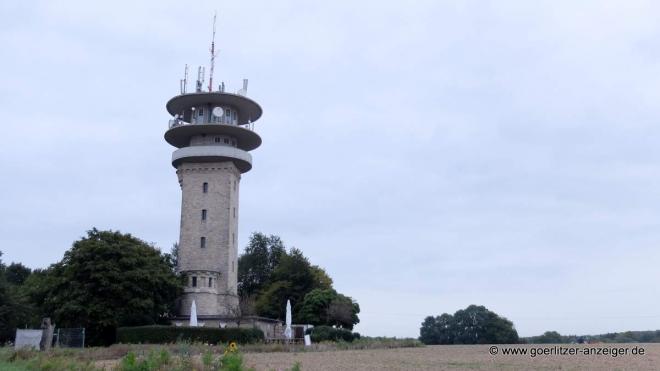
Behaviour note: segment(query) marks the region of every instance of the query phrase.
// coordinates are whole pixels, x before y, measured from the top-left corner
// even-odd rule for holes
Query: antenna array
[[[217,12],[214,12],[212,38],[210,50],[211,55],[210,62],[209,80],[208,87],[208,92],[213,92],[213,81],[215,62],[215,58],[218,54],[215,50],[215,42],[216,28]],[[205,81],[205,67],[199,65],[197,73],[197,77],[195,89],[196,92],[202,92]],[[184,78],[180,82],[180,88],[181,94],[186,94],[187,90],[188,70],[188,66],[186,63],[184,73]],[[243,87],[236,92],[238,95],[245,96],[247,95],[248,80],[243,78]],[[225,92],[225,84],[224,81],[218,86],[218,91]]]
[[[188,66],[186,63],[184,71],[184,77],[181,81],[180,79],[180,88],[181,94],[185,94],[187,89],[187,84],[188,70]]]
[[[205,77],[204,78],[205,73],[205,69],[203,66],[199,66],[198,69],[198,74],[196,84],[196,92],[200,92],[202,91],[202,87],[204,83]]]
[[[214,67],[216,52],[215,54],[214,43],[216,31],[216,21],[217,13],[215,13],[214,11],[212,40],[210,52],[211,54],[210,68],[209,79],[209,83],[208,88],[209,92],[212,92],[213,86],[213,81]]]

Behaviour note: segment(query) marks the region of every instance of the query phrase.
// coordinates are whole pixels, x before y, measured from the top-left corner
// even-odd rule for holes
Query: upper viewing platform
[[[204,92],[186,93],[176,96],[169,100],[166,106],[168,112],[173,116],[175,120],[180,120],[192,124],[215,124],[246,125],[259,119],[262,114],[262,110],[259,104],[243,95],[228,93],[221,91],[215,91],[211,92]]]

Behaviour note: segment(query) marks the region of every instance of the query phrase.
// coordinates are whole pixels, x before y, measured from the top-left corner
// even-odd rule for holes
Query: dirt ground
[[[459,346],[429,346],[421,348],[411,348],[290,353],[246,353],[244,358],[246,366],[253,367],[257,370],[289,370],[295,362],[299,362],[303,371],[326,370],[459,370],[463,369],[480,370],[558,370],[660,370],[660,344],[594,344],[588,345],[564,344],[562,345],[539,345],[499,346],[496,355],[490,355],[491,345]],[[569,350],[564,354],[550,354],[550,352],[563,352],[555,347],[560,346],[582,352],[584,348],[593,348],[588,351],[595,353],[600,350],[601,354],[568,354]],[[519,348],[526,349],[528,355],[502,355],[504,348]],[[539,348],[547,349],[548,355],[529,356],[533,347],[538,352]],[[635,347],[644,350],[644,355],[630,354]],[[627,355],[612,356],[613,351],[623,352],[626,348]]]

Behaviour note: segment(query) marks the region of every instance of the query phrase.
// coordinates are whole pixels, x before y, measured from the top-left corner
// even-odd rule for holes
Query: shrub
[[[357,333],[352,333],[351,331],[344,329],[335,328],[328,326],[317,326],[307,330],[306,333],[311,335],[311,340],[316,343],[323,341],[341,341],[352,342],[355,338],[359,339],[360,335]]]
[[[164,326],[140,326],[136,327],[121,327],[117,329],[117,341],[121,343],[150,343],[154,344],[173,343],[180,341],[199,342],[213,344],[235,342],[242,344],[249,343],[253,343],[264,339],[264,334],[260,329],[254,328],[249,329],[237,328],[223,328],[186,327]]]

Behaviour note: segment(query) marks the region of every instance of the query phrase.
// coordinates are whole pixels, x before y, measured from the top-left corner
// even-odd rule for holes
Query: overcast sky
[[[277,235],[329,272],[337,290],[358,300],[362,310],[357,331],[367,335],[418,336],[422,319],[478,303],[512,320],[522,337],[557,329],[562,335],[660,329],[660,27],[657,1],[323,1],[175,2],[163,1],[4,1],[0,6],[2,140],[0,147],[0,247],[5,262],[18,261],[36,269],[59,261],[66,250],[91,227],[129,232],[168,251],[178,238],[181,196],[174,169],[169,162],[173,148],[162,139],[169,118],[164,103],[177,93],[184,66],[208,65],[213,10],[218,10],[217,46],[220,50],[215,77],[234,92],[249,77],[249,96],[261,104],[265,113],[255,126],[264,144],[253,152],[254,168],[242,176],[239,245],[243,247],[254,230]]]

